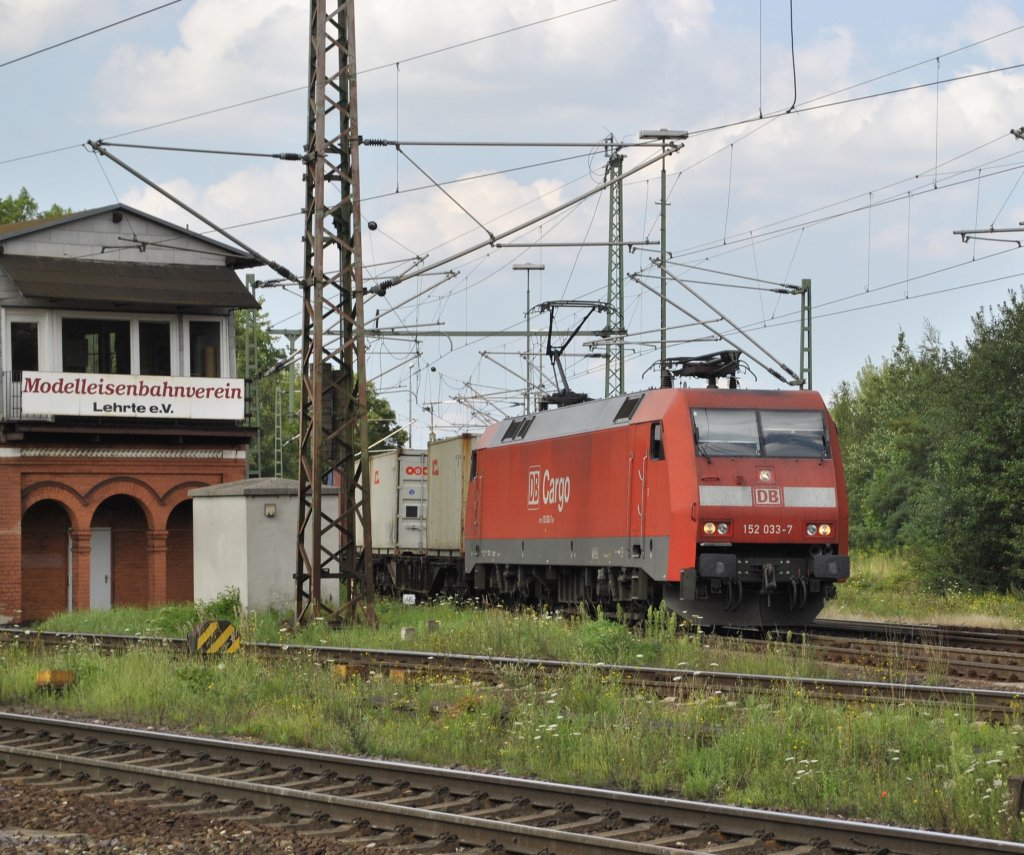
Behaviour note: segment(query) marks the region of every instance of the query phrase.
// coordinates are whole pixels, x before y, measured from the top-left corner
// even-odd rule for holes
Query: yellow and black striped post
[[[233,624],[229,621],[217,620],[198,625],[193,629],[188,638],[188,648],[191,653],[202,655],[229,654],[237,652],[241,645],[241,640]]]

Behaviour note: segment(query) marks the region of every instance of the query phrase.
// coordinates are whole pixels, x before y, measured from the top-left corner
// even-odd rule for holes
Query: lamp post
[[[530,279],[531,271],[543,271],[546,265],[537,263],[522,263],[513,265],[512,270],[526,270],[526,388],[524,396],[524,415],[531,412],[530,400],[532,381],[532,370],[530,307]]]
[[[663,384],[665,375],[665,364],[667,360],[667,343],[666,339],[667,321],[667,275],[666,271],[667,251],[667,185],[666,162],[667,156],[682,147],[682,141],[688,139],[688,131],[660,129],[641,131],[639,136],[641,140],[657,140],[661,142],[663,156],[661,160],[660,211],[660,266],[661,270],[660,285],[660,326],[661,330],[660,363],[660,378]]]

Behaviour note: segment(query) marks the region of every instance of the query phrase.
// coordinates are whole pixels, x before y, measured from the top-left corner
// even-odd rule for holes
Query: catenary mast
[[[611,341],[606,350],[605,397],[613,397],[624,393],[625,378],[624,339],[624,252],[623,237],[622,168],[624,156],[618,146],[613,145],[613,140],[609,139],[607,147],[608,159],[605,176],[608,182],[609,200],[607,319],[607,333]]]
[[[340,605],[328,606],[322,587],[324,580],[339,579],[347,617],[358,617],[375,624],[367,455],[367,403],[360,238],[354,0],[311,0],[304,222],[305,263],[303,281],[301,400],[299,419],[299,512],[296,558],[296,618],[301,622],[332,615]],[[329,480],[338,491],[325,489]],[[357,531],[363,535],[357,547]]]

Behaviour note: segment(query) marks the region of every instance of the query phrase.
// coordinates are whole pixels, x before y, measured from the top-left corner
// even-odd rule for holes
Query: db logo
[[[753,501],[755,505],[761,505],[782,506],[782,492],[780,488],[776,487],[755,487],[753,490]]]
[[[410,466],[405,467],[405,473],[407,476],[420,477],[426,476],[428,472],[428,468],[425,466]]]
[[[539,506],[541,498],[541,472],[540,467],[533,467],[528,472],[528,481],[527,502],[528,508],[534,508]]]

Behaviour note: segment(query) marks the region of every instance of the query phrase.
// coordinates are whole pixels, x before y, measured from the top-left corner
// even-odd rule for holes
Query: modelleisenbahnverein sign
[[[113,375],[26,371],[22,374],[21,402],[23,415],[52,416],[71,416],[239,420],[245,417],[244,379],[125,375]]]

